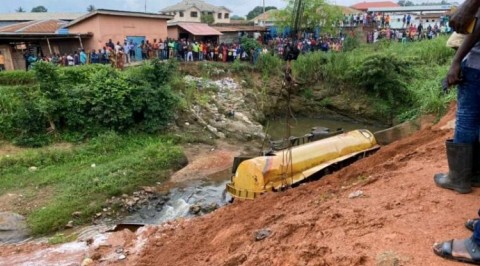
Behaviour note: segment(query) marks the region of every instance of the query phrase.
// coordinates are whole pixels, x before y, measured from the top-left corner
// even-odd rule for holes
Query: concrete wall
[[[197,8],[196,7],[192,7],[182,12],[183,12],[183,17],[180,16],[180,11],[172,12],[170,12],[167,14],[174,15],[173,22],[196,22],[200,23],[201,21],[202,12]],[[227,10],[221,10],[218,12],[213,12],[212,15],[214,19],[214,23],[230,23],[230,19],[231,13]],[[196,17],[191,17],[191,12],[197,12],[198,16]],[[221,14],[221,18],[219,20],[218,16],[219,12]],[[225,14],[228,14],[228,18],[225,18]]]
[[[219,43],[238,43],[239,41],[238,33],[236,32],[223,32],[223,35],[220,36]]]
[[[12,59],[12,51],[13,51],[9,45],[0,45],[0,52],[4,55],[5,61],[5,69],[8,70],[14,70],[14,63]]]
[[[168,28],[168,38],[175,39],[175,40],[178,39],[179,35],[179,27],[177,26],[171,26],[169,27]]]
[[[216,12],[212,15],[214,15],[215,23],[230,23],[230,18],[231,14],[226,10],[220,10],[222,11]],[[220,13],[221,15],[221,19],[218,18],[218,14]],[[228,14],[228,18],[225,18],[225,14]]]
[[[98,49],[102,47],[111,39],[115,43],[119,40],[123,45],[124,39],[128,36],[145,36],[147,40],[153,41],[153,39],[163,39],[167,38],[167,20],[163,19],[132,17],[113,16],[100,14],[79,23],[70,27],[69,30],[72,33],[83,33],[92,32],[94,37],[89,40],[85,41],[84,46],[86,50],[94,49]]]

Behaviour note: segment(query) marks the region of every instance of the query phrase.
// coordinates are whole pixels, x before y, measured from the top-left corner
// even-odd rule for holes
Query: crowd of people
[[[364,12],[362,13],[345,15],[343,21],[339,24],[344,27],[346,26],[351,27],[366,26],[370,26],[378,28],[382,28],[391,27],[394,19],[396,19],[403,24],[400,28],[404,29],[410,27],[413,23],[414,17],[410,14],[403,14],[403,16],[394,16],[387,13],[379,12],[376,13],[372,12]],[[448,15],[443,15],[439,17],[439,27],[444,26],[448,27],[449,17]]]
[[[428,25],[425,29],[422,23],[418,24],[410,24],[409,28],[401,29],[394,29],[388,28],[377,29],[367,34],[367,43],[373,43],[383,39],[398,41],[403,43],[416,41],[436,38],[441,35],[445,35],[450,33],[450,29],[444,26],[438,26],[438,24],[434,24],[434,26]]]
[[[125,65],[134,62],[138,59],[144,60],[156,58],[162,60],[175,59],[186,62],[203,61],[232,62],[237,59],[255,63],[262,53],[272,53],[281,57],[285,55],[285,48],[289,42],[302,53],[317,51],[330,52],[339,52],[343,50],[344,42],[346,35],[341,32],[338,36],[325,35],[316,38],[311,34],[307,34],[301,39],[293,41],[289,38],[276,37],[260,45],[258,49],[244,48],[240,41],[231,43],[218,43],[214,40],[196,41],[185,39],[176,40],[168,38],[164,40],[160,39],[146,40],[139,43],[127,39],[115,42],[110,39],[101,49],[88,51],[81,49],[72,53],[62,55],[55,53],[49,57],[45,56],[36,57],[33,53],[26,53],[25,58],[27,69],[36,61],[44,61],[63,66],[72,66],[90,64],[109,64],[116,68],[123,69]],[[361,14],[344,16],[343,26],[374,25],[373,30],[366,34],[366,43],[373,43],[383,39],[402,42],[407,42],[434,38],[440,35],[450,33],[447,17],[441,19],[439,24],[429,25],[425,28],[421,23],[417,25],[413,24],[411,15],[407,14],[403,16],[403,27],[395,30],[390,27],[392,19],[389,14],[375,14],[366,12]]]

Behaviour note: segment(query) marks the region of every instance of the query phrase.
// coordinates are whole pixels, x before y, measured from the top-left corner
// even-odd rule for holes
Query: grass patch
[[[60,244],[74,241],[77,239],[78,235],[76,234],[66,235],[62,233],[57,233],[52,237],[48,239],[48,243],[52,245]]]
[[[89,221],[92,215],[100,210],[106,199],[126,193],[130,193],[140,186],[154,183],[166,179],[169,170],[179,168],[185,164],[186,160],[181,148],[177,145],[182,139],[169,136],[137,135],[119,135],[113,132],[108,132],[70,149],[47,148],[37,149],[30,149],[16,155],[0,158],[0,195],[15,190],[21,190],[51,188],[53,192],[52,199],[42,206],[33,209],[27,216],[27,221],[32,233],[37,235],[50,233],[63,228],[68,221],[72,219],[72,212],[79,211],[83,214],[74,220],[76,224],[81,224]],[[36,166],[36,170],[31,169]]]

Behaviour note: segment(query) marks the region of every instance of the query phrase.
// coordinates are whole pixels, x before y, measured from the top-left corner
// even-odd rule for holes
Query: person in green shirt
[[[197,42],[196,42],[192,44],[193,55],[194,61],[198,61],[199,55],[199,46]]]
[[[174,44],[173,40],[170,40],[168,44],[169,52],[169,57],[167,58],[172,59],[174,56]]]

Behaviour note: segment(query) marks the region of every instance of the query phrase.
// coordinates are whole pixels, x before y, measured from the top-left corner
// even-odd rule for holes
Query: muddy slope
[[[439,170],[447,170],[447,165],[444,150],[444,140],[452,136],[452,129],[440,129],[454,118],[453,109],[437,126],[427,128],[413,136],[384,147],[376,154],[322,179],[281,193],[271,193],[254,201],[238,202],[204,217],[170,223],[161,226],[144,228],[135,234],[124,231],[102,236],[104,244],[93,243],[88,247],[67,253],[71,262],[80,263],[84,256],[92,257],[97,264],[152,265],[381,265],[451,265],[452,263],[436,257],[431,250],[432,244],[436,241],[457,237],[465,237],[470,234],[463,226],[464,221],[475,216],[478,211],[480,190],[468,195],[461,195],[435,187],[432,176]],[[46,247],[27,245],[18,247],[11,246],[0,249],[0,264],[27,262]],[[256,242],[254,233],[261,229],[270,229],[271,235],[265,239]],[[116,245],[121,245],[127,254],[126,259],[119,260],[115,253]],[[361,190],[364,196],[349,198],[350,193]],[[45,257],[45,261],[52,262],[56,259]],[[64,257],[56,255],[64,263]]]

